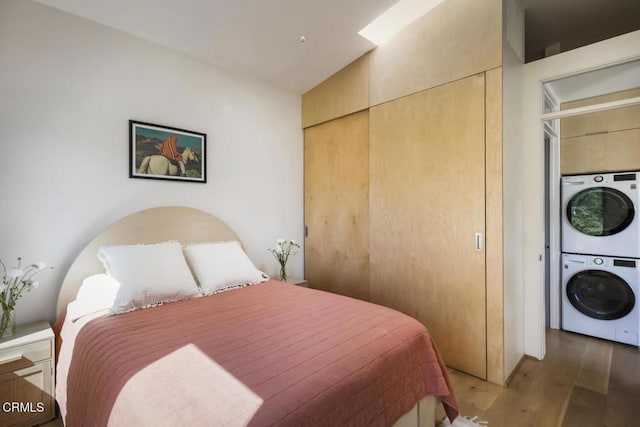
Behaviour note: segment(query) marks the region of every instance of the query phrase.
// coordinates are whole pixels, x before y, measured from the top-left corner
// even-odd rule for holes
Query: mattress
[[[389,308],[321,291],[299,287],[272,280],[265,283],[209,296],[113,316],[100,313],[73,322],[65,320],[61,333],[62,342],[57,377],[56,395],[66,426],[140,425],[359,426],[389,426],[428,394],[440,397],[451,420],[457,415],[456,403],[443,362],[426,328],[414,319]]]

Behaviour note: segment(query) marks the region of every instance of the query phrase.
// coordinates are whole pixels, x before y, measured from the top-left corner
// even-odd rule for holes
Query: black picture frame
[[[183,129],[133,120],[129,120],[130,133],[129,138],[129,178],[135,178],[206,183],[206,134]],[[180,163],[181,159],[184,166],[184,176]]]

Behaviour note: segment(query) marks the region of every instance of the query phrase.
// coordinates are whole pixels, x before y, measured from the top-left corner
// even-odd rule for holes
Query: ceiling
[[[120,0],[35,0],[42,3],[187,54],[233,71],[301,93],[305,92],[372,48],[373,44],[356,33],[398,0]],[[559,43],[561,52],[635,30],[640,28],[640,0],[516,0],[525,11],[526,34],[525,39],[527,62],[544,57],[545,47]],[[303,44],[299,40],[301,35],[307,39]]]
[[[42,3],[142,38],[260,80],[303,93],[374,47],[372,43],[356,33],[397,1],[395,0],[159,0],[36,0]],[[299,40],[303,34],[307,38],[303,44]]]

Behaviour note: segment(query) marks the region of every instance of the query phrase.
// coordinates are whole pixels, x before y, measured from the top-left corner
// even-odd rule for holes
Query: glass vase
[[[281,264],[280,269],[280,281],[285,282],[286,282],[287,278],[286,268],[286,264]]]
[[[3,310],[1,314],[0,323],[0,339],[8,337],[14,336],[16,332],[15,311],[13,310]]]

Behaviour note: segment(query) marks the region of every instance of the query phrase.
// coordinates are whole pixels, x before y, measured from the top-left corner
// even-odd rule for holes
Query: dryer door
[[[592,236],[606,236],[615,234],[624,230],[632,223],[635,213],[633,202],[627,195],[617,189],[605,187],[593,187],[578,192],[567,204],[566,214],[571,225],[580,232]]]
[[[631,312],[635,304],[635,297],[632,289],[627,282],[618,276],[609,272],[600,270],[585,270],[576,274],[567,282],[566,291],[567,296],[572,305],[583,314],[592,318],[603,320],[612,320],[622,318]]]

